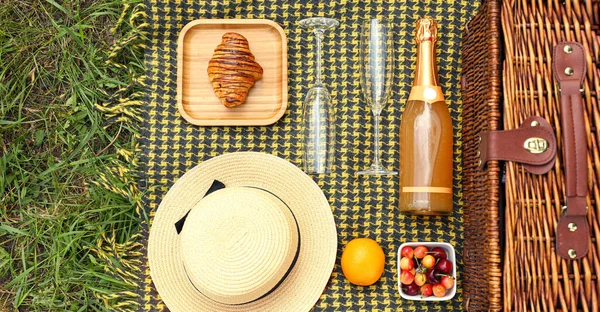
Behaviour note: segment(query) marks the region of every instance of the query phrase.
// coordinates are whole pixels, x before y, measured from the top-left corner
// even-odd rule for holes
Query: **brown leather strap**
[[[584,106],[580,89],[582,83],[585,76],[586,69],[584,48],[578,43],[572,42],[563,42],[556,45],[554,49],[553,66],[554,73],[560,87],[561,107],[560,113],[561,119],[561,127],[563,135],[563,152],[564,156],[567,200],[565,209],[557,226],[556,248],[559,255],[567,259],[578,259],[584,257],[588,251],[590,233],[587,221],[587,213],[586,198],[588,189],[587,180],[587,137],[584,124]]]
[[[550,124],[543,118],[537,116],[533,116],[525,120],[521,126],[517,129],[497,131],[482,131],[479,149],[480,153],[480,168],[483,167],[488,160],[500,160],[511,161],[521,163],[526,170],[535,174],[543,174],[549,171],[553,166],[555,162],[556,150],[556,138],[553,130]]]

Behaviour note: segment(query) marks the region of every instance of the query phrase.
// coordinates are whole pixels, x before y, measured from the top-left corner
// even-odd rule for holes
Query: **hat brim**
[[[239,152],[215,157],[200,164],[189,171],[176,182],[164,197],[151,224],[148,246],[148,257],[152,279],[162,299],[171,311],[308,311],[313,307],[325,289],[334,267],[337,249],[337,232],[332,212],[328,202],[322,191],[312,179],[291,163],[272,155],[253,152]],[[302,242],[300,248],[298,259],[289,275],[274,291],[259,300],[244,305],[227,305],[216,302],[203,295],[194,288],[185,273],[180,248],[179,238],[174,224],[186,214],[203,196],[215,179],[221,181],[227,186],[251,186],[263,188],[277,195],[288,205],[295,215],[299,228]]]

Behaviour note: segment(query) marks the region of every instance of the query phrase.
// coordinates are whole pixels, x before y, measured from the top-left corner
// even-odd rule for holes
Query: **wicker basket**
[[[600,311],[600,239],[600,193],[598,185],[600,176],[600,0],[539,1],[535,0],[507,1],[487,0],[482,3],[481,10],[465,30],[463,38],[463,136],[465,223],[464,270],[464,308],[469,311]],[[559,41],[576,41],[583,45],[587,54],[587,75],[583,83],[584,113],[587,136],[588,186],[588,221],[591,233],[591,245],[586,257],[574,261],[562,259],[555,251],[555,231],[565,200],[564,156],[561,137],[560,100],[551,69],[553,48]],[[558,146],[556,163],[549,173],[537,176],[528,173],[518,163],[490,161],[485,170],[478,169],[478,137],[483,130],[514,129],[524,120],[533,115],[544,117],[556,131]]]

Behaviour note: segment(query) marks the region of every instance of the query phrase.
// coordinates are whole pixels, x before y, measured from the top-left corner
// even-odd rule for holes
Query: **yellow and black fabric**
[[[338,260],[326,290],[315,307],[315,311],[373,311],[377,310],[438,311],[461,310],[462,304],[459,273],[458,292],[452,301],[429,303],[403,300],[398,293],[397,250],[401,243],[416,241],[447,241],[456,248],[459,272],[461,268],[462,238],[462,194],[460,177],[462,162],[459,151],[461,146],[460,41],[463,28],[477,10],[477,1],[462,0],[408,1],[374,1],[352,0],[311,1],[219,0],[146,0],[147,34],[145,61],[147,92],[144,105],[141,138],[141,179],[140,190],[145,197],[145,212],[147,223],[143,224],[141,244],[145,244],[154,213],[167,190],[185,172],[204,160],[225,153],[250,150],[271,153],[301,166],[301,148],[300,133],[302,101],[315,74],[313,35],[298,26],[298,21],[306,17],[325,16],[337,19],[341,25],[325,33],[323,53],[323,75],[332,95],[337,127],[336,158],[333,173],[313,177],[330,201],[338,229]],[[396,68],[391,99],[382,116],[382,138],[383,162],[386,167],[399,169],[398,136],[401,113],[409,94],[415,57],[414,28],[416,20],[423,16],[433,16],[440,25],[438,47],[439,74],[454,123],[455,139],[455,154],[454,213],[448,217],[414,217],[401,215],[398,210],[398,177],[373,177],[357,176],[356,172],[369,166],[372,158],[373,130],[371,114],[360,89],[358,56],[360,24],[365,18],[376,17],[390,19],[394,23]],[[178,113],[176,102],[177,42],[180,29],[193,19],[266,18],[279,23],[286,32],[288,43],[289,106],[285,115],[275,125],[263,127],[201,127],[188,124]],[[371,237],[380,243],[386,254],[385,275],[372,287],[360,287],[349,284],[344,277],[338,262],[343,246],[355,237]],[[143,311],[167,311],[152,283],[144,249],[141,253],[143,265],[139,278],[139,308]]]

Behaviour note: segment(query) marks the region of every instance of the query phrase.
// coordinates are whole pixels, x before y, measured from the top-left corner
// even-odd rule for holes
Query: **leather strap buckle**
[[[492,131],[483,131],[480,136],[479,153],[479,167],[482,169],[489,160],[498,160],[511,161],[519,163],[528,171],[534,174],[543,174],[549,171],[553,166],[555,162],[556,152],[556,138],[553,130],[550,124],[543,118],[537,116],[533,116],[525,120],[519,128],[510,130]]]

